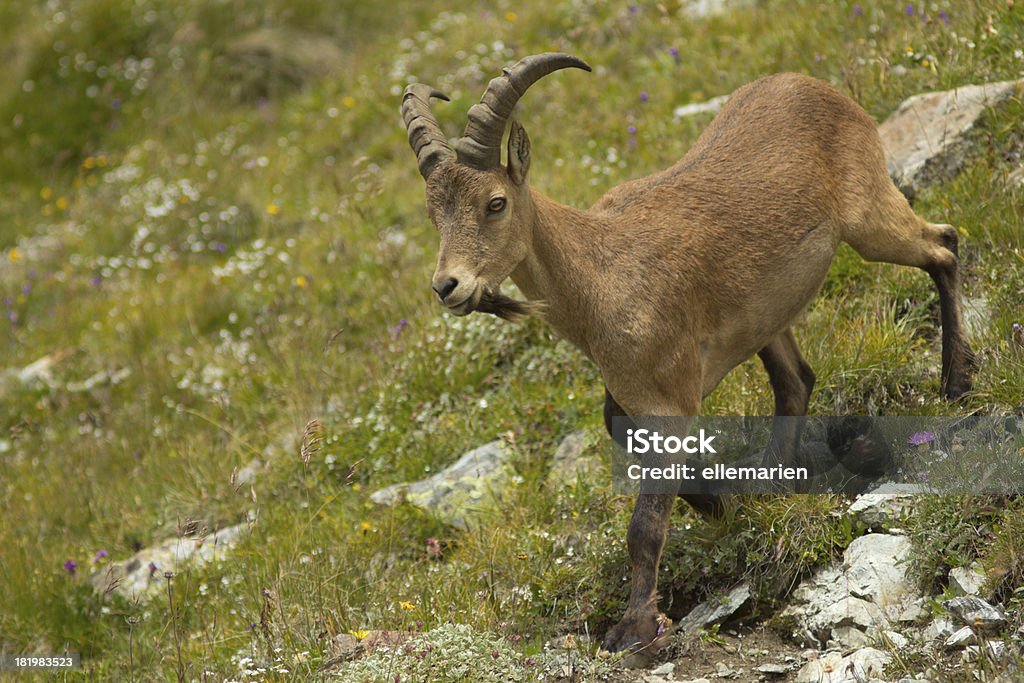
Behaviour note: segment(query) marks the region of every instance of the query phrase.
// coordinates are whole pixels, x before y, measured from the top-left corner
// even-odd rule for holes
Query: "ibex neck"
[[[581,348],[585,353],[590,354],[588,339],[593,316],[596,273],[600,270],[599,258],[602,233],[593,214],[554,202],[538,191],[531,189],[534,212],[532,224],[532,243],[530,251],[510,277],[530,300],[544,301],[548,307],[547,319],[558,332]]]

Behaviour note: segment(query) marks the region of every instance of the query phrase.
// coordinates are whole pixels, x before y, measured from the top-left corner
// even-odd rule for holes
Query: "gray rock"
[[[931,617],[931,613],[927,606],[928,598],[921,597],[909,604],[899,615],[896,620],[902,623],[923,623]]]
[[[866,493],[858,496],[848,508],[847,512],[855,517],[862,523],[872,529],[883,530],[899,524],[902,519],[912,506],[914,498],[912,494],[888,493]]]
[[[725,662],[718,662],[715,666],[715,675],[721,679],[726,679],[737,678],[742,675],[742,671],[731,669]]]
[[[869,680],[882,678],[886,666],[892,660],[892,655],[874,648],[862,648],[844,657],[838,652],[830,652],[819,658],[810,660],[797,674],[796,683],[821,683],[825,680],[829,683],[862,683]]]
[[[806,643],[821,647],[831,640],[841,647],[853,648],[861,645],[878,630],[886,629],[919,597],[905,574],[905,563],[911,552],[910,542],[905,537],[880,534],[869,534],[855,540],[846,551],[841,567],[824,568],[794,590],[791,603],[781,614],[781,618],[795,625],[797,637]]]
[[[923,630],[922,637],[926,642],[931,642],[948,638],[956,630],[952,620],[946,617],[938,617]]]
[[[720,111],[728,99],[728,95],[725,95],[716,97],[704,102],[679,106],[674,109],[673,114],[676,119],[686,118],[700,114],[713,113]]]
[[[373,502],[383,505],[393,505],[404,501],[432,512],[440,519],[458,528],[467,529],[475,515],[493,505],[496,495],[505,489],[512,480],[514,473],[510,463],[511,453],[501,441],[494,441],[466,453],[451,465],[426,479],[415,482],[396,484],[377,491],[370,496]]]
[[[661,665],[651,671],[651,675],[662,676],[673,676],[675,669],[675,664],[670,662]]]
[[[902,651],[909,647],[910,643],[909,639],[904,635],[898,631],[888,630],[882,634],[882,641],[892,648]]]
[[[976,636],[973,630],[968,626],[964,626],[948,637],[944,642],[943,647],[948,650],[958,650],[963,648],[976,642]]]
[[[590,433],[584,430],[578,430],[565,437],[559,445],[552,458],[547,480],[549,488],[557,489],[563,486],[575,486],[584,480],[593,481],[599,481],[606,470],[605,464],[596,456],[587,452],[592,443]]]
[[[247,532],[247,523],[221,529],[207,536],[179,537],[169,539],[153,547],[142,550],[127,560],[112,563],[93,574],[90,580],[95,590],[100,593],[117,593],[130,600],[137,599],[148,600],[166,589],[166,571],[176,575],[188,568],[197,568],[215,561],[224,559],[225,555]]]
[[[958,173],[964,162],[967,135],[975,126],[988,108],[999,104],[1011,97],[1019,86],[1019,82],[1004,82],[963,86],[949,91],[920,94],[905,100],[899,107],[878,129],[885,149],[889,173],[907,196],[913,196],[929,183],[950,178]]]
[[[973,563],[968,567],[960,567],[951,569],[949,573],[949,587],[957,594],[963,596],[980,596],[982,590],[987,579],[979,563]]]
[[[748,7],[752,4],[750,0],[689,0],[683,5],[683,10],[690,18],[697,19],[704,19],[720,15],[733,9],[737,9]]]
[[[703,627],[722,622],[739,610],[749,599],[751,594],[749,583],[743,582],[732,589],[723,597],[704,601],[691,610],[688,614],[679,621],[678,630],[683,633],[695,633]]]
[[[900,610],[892,614],[893,619],[905,608],[905,599],[909,596],[916,596],[913,586],[906,576],[906,563],[911,553],[911,543],[906,537],[881,534],[868,534],[853,541],[844,554],[845,577],[849,584],[850,595],[868,600],[885,610],[898,605]]]
[[[244,467],[234,473],[234,484],[237,486],[249,486],[255,483],[258,474],[264,466],[262,462],[259,458],[254,458]]]
[[[754,670],[769,677],[780,676],[784,676],[792,670],[792,666],[786,664],[774,663],[769,663],[756,667]]]
[[[1006,625],[1006,617],[998,608],[994,607],[984,600],[976,596],[962,596],[943,602],[943,607],[951,613],[963,624],[977,629],[989,631],[997,629]]]
[[[1008,185],[1013,188],[1024,188],[1024,164],[1010,173],[1007,178]]]
[[[990,660],[1002,660],[1007,654],[1008,650],[1005,642],[1001,640],[993,640],[984,642],[984,647],[986,651],[986,658]],[[962,658],[963,663],[972,663],[978,660],[981,650],[978,645],[968,645],[964,650]]]
[[[846,625],[833,627],[831,637],[826,644],[827,646],[847,650],[858,649],[872,645],[871,640],[862,628],[871,630],[873,625],[862,626],[852,625]]]

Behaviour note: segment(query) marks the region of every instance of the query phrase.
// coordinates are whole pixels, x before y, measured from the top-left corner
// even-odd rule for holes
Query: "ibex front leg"
[[[658,609],[658,594],[657,589],[658,571],[679,483],[672,484],[663,480],[656,483],[656,489],[647,485],[651,482],[641,481],[641,492],[638,496],[627,533],[627,546],[632,569],[631,589],[626,611],[619,623],[610,630],[603,643],[604,648],[612,652],[628,650],[658,650],[667,643],[669,621]],[[698,414],[700,406],[700,382],[692,379],[683,384],[682,390],[688,398],[673,401],[653,394],[629,397],[626,401],[627,411],[622,410],[610,393],[606,394],[605,414],[607,425],[611,428],[611,418],[626,412],[635,417],[646,416],[693,416]],[[644,458],[643,466],[655,467],[669,464],[669,457]],[[699,378],[699,371],[695,369],[683,376]]]

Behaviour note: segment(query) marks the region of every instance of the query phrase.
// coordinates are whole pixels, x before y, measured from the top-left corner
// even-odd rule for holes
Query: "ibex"
[[[849,243],[864,259],[915,266],[928,272],[938,289],[942,335],[942,392],[951,399],[969,391],[973,355],[962,333],[957,232],[952,226],[929,223],[916,215],[888,176],[876,124],[861,107],[823,82],[798,74],[774,74],[738,89],[686,155],[667,170],[614,187],[587,211],[561,205],[527,185],[532,146],[521,124],[511,121],[505,166],[501,164],[501,142],[515,104],[535,81],[568,66],[591,71],[585,62],[568,54],[550,53],[526,57],[491,80],[480,102],[470,109],[464,135],[451,146],[430,109],[429,98],[448,98],[422,83],[407,87],[401,110],[426,188],[427,210],[441,237],[432,287],[443,305],[456,316],[480,310],[509,318],[536,311],[536,302],[543,302],[542,316],[600,368],[605,385],[605,419],[610,431],[614,416],[698,416],[701,402],[730,370],[756,353],[765,366],[774,395],[776,416],[806,415],[815,375],[800,353],[792,328],[822,285],[839,242]],[[626,536],[632,571],[631,593],[624,616],[608,633],[604,646],[611,651],[657,645],[666,620],[657,609],[657,573],[675,496],[640,494]],[[530,301],[521,303],[499,293],[500,284],[509,276]],[[715,509],[714,497],[690,496],[688,501],[703,512]]]

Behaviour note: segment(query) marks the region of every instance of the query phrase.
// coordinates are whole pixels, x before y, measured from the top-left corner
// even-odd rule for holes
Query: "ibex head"
[[[534,82],[555,70],[570,67],[591,70],[581,59],[562,53],[547,53],[524,58],[490,82],[480,102],[469,109],[465,134],[450,146],[430,108],[429,98],[449,99],[442,93],[420,83],[407,86],[403,98],[402,111],[410,143],[417,156],[420,171],[426,182],[427,212],[440,233],[441,244],[432,286],[442,304],[457,316],[480,310],[511,319],[531,312],[528,304],[500,295],[499,286],[526,256],[530,245],[529,224],[533,209],[526,180],[530,162],[530,142],[523,127],[512,120],[508,143],[507,165],[501,166],[501,142],[515,104]]]

